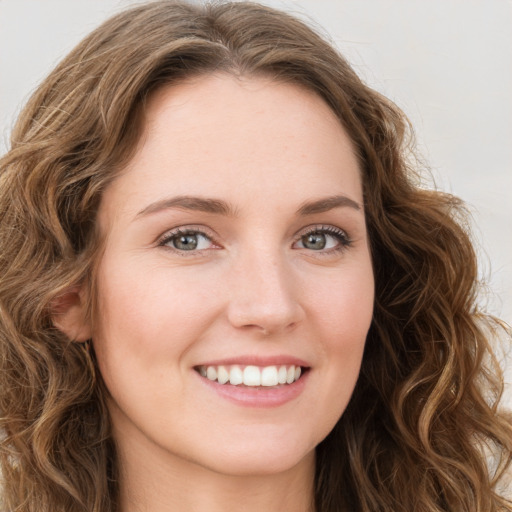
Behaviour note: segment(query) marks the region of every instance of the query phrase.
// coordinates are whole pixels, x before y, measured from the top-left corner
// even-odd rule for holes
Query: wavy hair
[[[376,285],[374,316],[367,340],[360,377],[350,403],[333,430],[317,448],[315,498],[317,512],[372,512],[511,511],[512,505],[495,490],[499,478],[510,463],[512,444],[511,420],[497,408],[503,386],[502,377],[490,344],[502,327],[476,307],[477,266],[462,203],[453,196],[421,186],[411,154],[411,130],[403,113],[391,102],[362,83],[343,57],[304,23],[287,14],[254,3],[238,2],[200,6],[179,1],[158,1],[132,8],[109,19],[79,44],[46,79],[29,100],[12,133],[11,149],[0,161],[0,456],[3,479],[3,510],[26,512],[118,512],[118,465],[105,398],[107,392],[95,365],[94,352],[68,339],[51,324],[56,302],[70,288],[84,282],[94,290],[95,270],[102,246],[96,227],[96,214],[103,191],[131,157],[141,132],[145,101],[157,89],[192,77],[217,72],[248,76],[261,75],[305,87],[323,98],[337,116],[353,142],[359,157]]]

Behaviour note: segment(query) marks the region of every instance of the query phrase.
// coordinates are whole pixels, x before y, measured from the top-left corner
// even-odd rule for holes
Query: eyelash
[[[349,248],[352,244],[352,240],[345,231],[334,226],[327,225],[316,225],[305,229],[300,235],[297,241],[301,241],[305,237],[316,234],[322,234],[330,236],[336,239],[339,244],[335,247],[316,251],[310,250],[317,256],[327,256],[335,253],[339,253]]]
[[[348,235],[344,230],[333,226],[320,225],[316,225],[307,228],[300,234],[294,244],[302,241],[305,237],[316,234],[322,234],[330,236],[336,239],[339,244],[335,247],[316,251],[313,250],[309,251],[317,256],[329,255],[333,253],[337,253],[342,252],[352,245],[352,241]],[[162,236],[158,242],[158,246],[185,257],[190,257],[199,256],[207,249],[189,250],[189,251],[176,248],[169,245],[173,240],[180,236],[193,235],[199,235],[207,239],[213,244],[215,244],[214,236],[205,231],[203,227],[190,226],[185,228],[181,227],[175,229]],[[308,250],[304,246],[302,249]]]
[[[164,234],[158,242],[158,246],[173,252],[181,256],[188,257],[192,257],[201,255],[204,249],[186,251],[168,245],[172,240],[178,238],[179,236],[194,235],[199,235],[209,240],[213,244],[215,245],[214,236],[205,231],[204,227],[199,227],[191,226],[186,228],[180,227]]]

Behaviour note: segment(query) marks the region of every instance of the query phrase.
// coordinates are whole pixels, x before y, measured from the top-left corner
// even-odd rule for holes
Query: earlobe
[[[85,299],[83,295],[81,286],[77,286],[69,289],[65,292],[54,299],[51,304],[52,321],[54,326],[68,337],[71,341],[80,342],[84,342],[92,337],[92,330],[86,315]]]

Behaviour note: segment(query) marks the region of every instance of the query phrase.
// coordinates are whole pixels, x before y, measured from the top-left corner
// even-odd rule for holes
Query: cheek
[[[336,423],[348,404],[359,375],[367,334],[372,320],[374,296],[374,281],[370,262],[360,266],[352,266],[348,272],[336,272],[325,281],[318,281],[311,290],[309,306],[310,318],[314,319],[311,326],[326,364],[320,370],[325,392],[319,399],[316,405],[327,413],[324,418],[327,432]]]
[[[196,282],[189,277],[180,278],[180,274],[168,269],[134,264],[110,265],[106,260],[99,278],[100,314],[99,323],[102,331],[111,333],[114,338],[121,334],[129,340],[137,337],[140,350],[145,352],[174,346],[168,340],[187,340],[187,334],[200,326],[203,318],[208,317],[208,296],[200,282]]]
[[[141,271],[142,265],[134,263],[120,265],[105,259],[98,277],[99,316],[96,320],[93,338],[99,369],[114,401],[127,414],[143,425],[144,416],[152,416],[165,403],[170,406],[179,400],[183,393],[184,374],[188,367],[183,363],[189,350],[197,341],[208,322],[209,311],[205,306],[205,298],[191,282],[185,283],[169,278],[169,270],[155,267]]]
[[[364,343],[373,315],[374,293],[374,283],[372,267],[369,258],[360,264],[340,269],[315,280],[309,280],[309,289],[310,293],[309,308],[311,316],[315,318],[315,322],[324,333],[330,333],[329,339],[337,340],[333,345],[343,349],[343,345],[359,344]]]

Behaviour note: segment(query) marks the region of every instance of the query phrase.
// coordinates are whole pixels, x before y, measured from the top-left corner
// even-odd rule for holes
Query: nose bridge
[[[288,328],[299,321],[301,309],[292,270],[284,254],[276,248],[266,247],[260,250],[252,250],[240,256],[231,271],[229,317],[232,324],[238,327],[251,327],[267,334]]]

